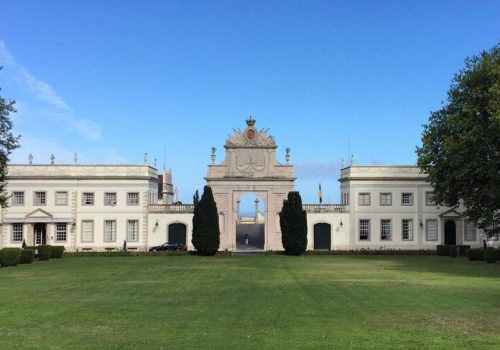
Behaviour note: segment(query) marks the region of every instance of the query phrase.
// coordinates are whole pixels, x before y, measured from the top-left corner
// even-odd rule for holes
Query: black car
[[[149,251],[185,251],[186,249],[185,245],[181,243],[174,243],[166,242],[159,246],[155,246],[150,248]]]

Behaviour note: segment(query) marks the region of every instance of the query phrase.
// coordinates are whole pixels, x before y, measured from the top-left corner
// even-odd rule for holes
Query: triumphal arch
[[[225,159],[219,164],[215,164],[215,149],[212,150],[212,164],[208,166],[207,183],[212,189],[219,213],[220,235],[220,250],[237,250],[241,247],[237,244],[237,226],[240,222],[239,202],[242,196],[248,193],[253,193],[264,202],[265,213],[262,218],[263,230],[262,244],[259,249],[268,250],[282,250],[281,235],[279,220],[279,213],[282,209],[283,201],[289,192],[294,190],[294,183],[295,179],[293,166],[289,162],[289,149],[286,153],[286,163],[282,164],[276,158],[277,145],[273,137],[269,135],[267,129],[260,129],[255,128],[256,120],[251,117],[246,120],[247,127],[243,130],[234,129],[234,134],[228,138],[225,144]],[[256,216],[256,222],[260,219]]]

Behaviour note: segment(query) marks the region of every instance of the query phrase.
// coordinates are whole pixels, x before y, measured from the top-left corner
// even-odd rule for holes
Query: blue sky
[[[463,66],[464,59],[496,44],[500,38],[500,2],[494,1],[252,1],[17,1],[3,2],[0,17],[0,83],[2,96],[16,100],[18,111],[14,117],[15,131],[22,135],[22,147],[11,156],[14,163],[26,163],[28,154],[33,153],[35,163],[48,163],[51,153],[55,153],[56,163],[71,163],[76,151],[82,163],[142,163],[145,151],[162,166],[166,146],[166,166],[171,169],[182,201],[189,202],[195,189],[202,188],[212,145],[218,149],[218,162],[223,160],[223,144],[234,127],[243,128],[249,114],[257,120],[256,126],[269,128],[278,143],[278,157],[283,161],[285,148],[290,147],[298,178],[296,185],[305,202],[315,202],[318,183],[322,183],[325,202],[338,202],[338,171],[341,160],[348,157],[348,138],[356,164],[415,164],[415,149],[430,111],[440,108],[453,75]]]

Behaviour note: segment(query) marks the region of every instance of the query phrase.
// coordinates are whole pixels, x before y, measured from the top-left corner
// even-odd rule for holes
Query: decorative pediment
[[[248,127],[243,130],[237,129],[239,128],[234,128],[234,135],[230,136],[226,142],[225,146],[226,148],[241,147],[254,147],[273,148],[277,148],[274,138],[267,133],[269,129],[265,129],[257,130],[254,126],[256,121],[251,116],[246,121]]]
[[[52,219],[53,217],[53,215],[44,210],[40,209],[37,209],[29,213],[24,217],[27,219]]]
[[[462,213],[460,213],[454,209],[450,209],[439,215],[442,218],[460,218],[464,216]]]

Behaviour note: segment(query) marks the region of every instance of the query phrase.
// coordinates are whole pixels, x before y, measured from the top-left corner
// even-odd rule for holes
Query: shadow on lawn
[[[446,256],[399,256],[390,258],[384,257],[376,257],[381,261],[386,261],[393,266],[387,267],[390,269],[409,272],[432,273],[466,277],[495,278],[500,278],[500,263],[489,264],[484,261],[471,261],[464,257],[459,257],[453,258]]]

